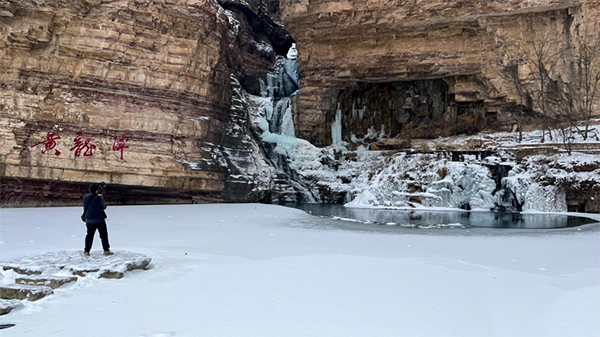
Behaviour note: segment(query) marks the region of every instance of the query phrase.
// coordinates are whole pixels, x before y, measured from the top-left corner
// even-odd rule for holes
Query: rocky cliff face
[[[550,76],[555,81],[568,81],[578,40],[599,35],[600,3],[595,0],[496,0],[492,1],[384,0],[281,0],[0,0],[0,202],[4,205],[56,205],[77,203],[90,182],[108,182],[107,201],[115,203],[234,201],[349,201],[351,175],[343,173],[346,162],[337,146],[320,150],[296,135],[318,145],[369,142],[381,138],[427,138],[496,129],[511,123],[510,114],[524,103],[503,72],[508,63],[525,59],[521,41],[537,41],[550,34],[559,38],[552,41],[550,52],[569,50]],[[412,143],[404,139],[394,139],[377,148],[405,148]],[[298,55],[291,46],[297,41]]]
[[[254,6],[233,1],[221,5],[215,1],[130,0],[126,1],[76,0],[72,1],[52,0],[24,1],[0,1],[0,168],[2,205],[71,204],[77,202],[89,182],[106,181],[116,193],[107,195],[108,201],[126,203],[260,200],[266,179],[260,179],[262,151],[248,130],[247,113],[237,100],[242,87],[251,92],[260,90],[259,79],[274,67],[276,51],[292,44],[291,40],[281,26],[267,15],[279,10],[269,2],[254,1]],[[253,13],[263,17],[262,26],[251,25]]]
[[[391,135],[426,138],[466,132],[475,132],[492,126],[497,127],[507,124],[507,112],[520,102],[515,91],[501,74],[508,54],[522,61],[523,55],[517,52],[519,42],[526,40],[540,40],[545,33],[560,37],[551,44],[553,49],[572,47],[578,39],[598,36],[600,10],[598,1],[542,0],[531,1],[517,0],[487,1],[375,0],[371,1],[351,0],[317,1],[299,0],[281,0],[282,20],[298,45],[302,84],[298,97],[297,134],[319,145],[332,144],[330,126],[339,110],[342,117],[342,140],[350,140],[353,134],[358,137],[365,134],[364,123],[380,132],[382,126]],[[430,87],[433,79],[444,81],[434,91],[422,89]],[[566,70],[574,59],[567,57],[560,67]],[[356,115],[362,115],[368,122],[356,121]]]

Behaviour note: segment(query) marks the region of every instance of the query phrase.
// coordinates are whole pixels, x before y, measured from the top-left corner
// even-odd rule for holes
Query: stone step
[[[22,268],[18,266],[14,265],[4,265],[3,268],[4,271],[12,270],[19,274],[28,275],[40,275],[42,272],[38,270],[31,270],[26,268]]]
[[[4,299],[0,299],[0,315],[4,315],[7,314],[12,311],[12,310],[22,306],[23,305],[21,301],[12,299],[10,300]]]
[[[41,286],[46,286],[55,289],[65,284],[77,281],[77,276],[69,276],[33,275],[23,277],[17,277],[14,281],[18,284],[24,285]]]
[[[44,286],[36,286],[17,284],[0,287],[0,299],[12,299],[36,301],[49,295],[53,294],[52,288]]]

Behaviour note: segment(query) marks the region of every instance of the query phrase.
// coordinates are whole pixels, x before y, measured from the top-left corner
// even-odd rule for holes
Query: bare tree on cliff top
[[[509,110],[510,115],[515,123],[517,135],[517,140],[520,144],[523,139],[523,129],[527,119],[526,116],[532,113],[532,96],[520,75],[520,69],[523,62],[521,55],[515,45],[510,43],[506,37],[498,36],[498,48],[501,52],[501,57],[498,61],[496,72],[498,76],[504,80],[507,85],[513,89],[517,99],[514,106]]]
[[[565,116],[559,103],[559,94],[561,89],[553,76],[560,72],[557,68],[569,49],[569,46],[562,47],[560,36],[553,35],[552,30],[547,30],[540,34],[532,34],[529,39],[524,41],[525,45],[521,45],[521,50],[524,56],[524,60],[523,64],[526,69],[525,85],[533,100],[533,108],[541,114],[542,126],[542,137],[541,141],[543,144],[547,133],[551,141],[553,139],[551,130],[557,127],[564,129],[562,124],[565,120],[571,120],[571,116]]]
[[[533,19],[529,23],[530,27],[528,37],[508,47],[504,55],[502,76],[514,89],[519,99],[517,111],[513,115],[519,129],[519,141],[523,140],[521,130],[525,121],[525,111],[531,111],[539,115],[542,125],[542,137],[541,142],[545,142],[547,135],[552,141],[554,132],[558,134],[566,150],[570,153],[572,148],[573,132],[580,132],[585,140],[590,134],[591,118],[599,104],[600,92],[600,41],[591,39],[586,35],[580,36],[575,47],[566,36],[571,33],[555,27],[534,31]],[[579,127],[583,121],[583,129]]]
[[[522,142],[522,130],[526,120],[526,112],[537,114],[542,123],[542,138],[540,142],[544,143],[547,135],[552,139],[551,129],[558,114],[558,110],[556,101],[558,87],[550,75],[554,72],[565,49],[556,49],[557,43],[549,34],[545,33],[541,37],[534,34],[524,41],[520,41],[512,50],[505,50],[503,68],[499,75],[514,89],[518,99],[517,106],[512,114],[518,128],[518,141]]]
[[[509,63],[503,67],[503,70],[499,73],[501,77],[513,86],[519,99],[516,105],[512,110],[511,113],[517,128],[517,139],[519,143],[522,142],[523,136],[523,127],[525,123],[526,110],[531,110],[532,103],[530,101],[531,95],[528,91],[526,86],[522,82],[519,76],[519,62],[513,59],[510,59]]]
[[[581,40],[577,49],[572,68],[572,75],[569,81],[560,84],[565,88],[561,92],[560,98],[563,108],[567,114],[573,118],[572,127],[580,133],[585,141],[590,135],[590,124],[596,108],[600,105],[600,40],[594,41],[588,38]],[[578,120],[583,122],[582,128],[577,124]],[[597,139],[599,135],[595,135]]]

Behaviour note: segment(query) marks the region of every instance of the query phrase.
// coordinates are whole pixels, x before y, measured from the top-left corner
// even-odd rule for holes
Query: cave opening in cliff
[[[468,134],[480,131],[485,119],[483,101],[474,98],[458,100],[447,79],[428,79],[426,80],[402,81],[378,83],[368,82],[359,82],[352,86],[330,91],[325,105],[326,115],[332,129],[331,138],[332,143],[343,141],[354,142],[370,142],[383,139],[395,138],[412,139],[420,138],[427,139],[443,136],[459,134]]]

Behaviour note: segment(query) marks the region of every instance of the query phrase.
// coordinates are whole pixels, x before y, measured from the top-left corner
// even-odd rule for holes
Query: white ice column
[[[284,135],[288,136],[295,137],[295,133],[292,113],[292,109],[291,100],[288,101],[287,107],[282,118],[281,125],[281,134]]]
[[[342,112],[340,108],[338,102],[338,107],[335,118],[334,122],[331,125],[331,133],[332,143],[333,145],[340,144],[342,141]]]

